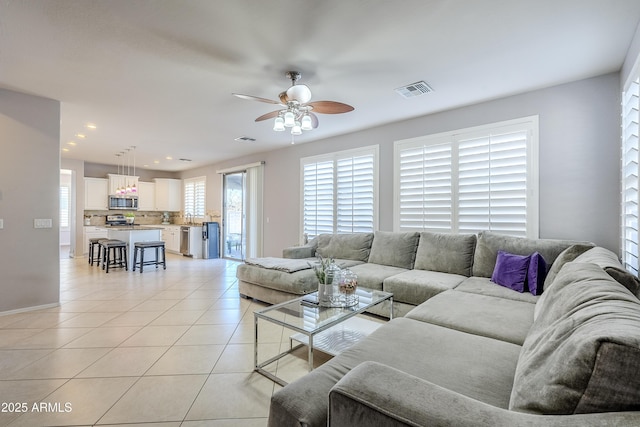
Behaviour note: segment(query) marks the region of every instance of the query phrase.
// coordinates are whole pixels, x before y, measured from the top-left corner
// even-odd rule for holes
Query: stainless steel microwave
[[[108,206],[110,210],[138,210],[138,196],[130,195],[109,195]]]

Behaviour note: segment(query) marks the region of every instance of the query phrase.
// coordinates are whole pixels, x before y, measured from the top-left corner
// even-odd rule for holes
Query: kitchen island
[[[158,241],[162,241],[160,227],[146,226],[109,226],[104,228],[108,230],[108,238],[120,240],[127,243],[127,253],[129,270],[133,270],[134,243],[139,242]],[[155,260],[155,251],[145,251],[145,262]]]

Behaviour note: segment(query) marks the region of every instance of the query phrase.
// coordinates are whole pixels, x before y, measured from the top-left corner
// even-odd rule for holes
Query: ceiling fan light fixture
[[[300,135],[302,134],[302,130],[300,122],[296,121],[294,126],[292,127],[291,134],[294,135]]]
[[[289,100],[297,101],[298,103],[302,104],[306,103],[310,101],[312,95],[310,89],[305,85],[302,84],[298,85],[294,85],[289,88],[286,92],[286,94]]]
[[[306,114],[302,117],[301,122],[301,129],[305,131],[313,129],[311,117],[307,114]]]
[[[293,127],[295,124],[295,116],[293,112],[289,111],[287,111],[284,115],[284,126],[287,127]]]
[[[284,131],[285,129],[284,119],[280,116],[279,116],[275,118],[273,130],[276,131]]]

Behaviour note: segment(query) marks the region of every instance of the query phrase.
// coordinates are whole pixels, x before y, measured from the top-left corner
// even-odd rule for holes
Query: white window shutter
[[[336,220],[337,233],[370,232],[374,230],[374,156],[369,154],[364,156],[350,157],[337,160],[337,211]]]
[[[638,180],[639,170],[639,149],[640,117],[639,113],[640,107],[640,78],[636,78],[623,94],[622,129],[622,249],[622,261],[626,269],[637,276],[639,270],[638,249],[638,218],[639,184]]]
[[[322,233],[332,233],[334,225],[334,207],[333,202],[334,194],[333,190],[334,184],[334,168],[333,161],[326,161],[322,162],[305,164],[303,168],[303,230],[310,238],[318,235]]]
[[[423,230],[458,233],[476,233],[483,230],[489,230],[504,234],[536,238],[538,229],[537,156],[537,116],[395,142],[395,179],[394,230],[402,231]]]
[[[398,186],[400,210],[399,219],[399,231],[422,230],[440,231],[447,232],[451,231],[453,210],[452,201],[452,155],[451,142],[442,144],[428,145],[421,144],[400,151],[399,161],[400,173]]]
[[[459,172],[458,189],[459,195],[458,218],[458,232],[463,233],[474,233],[484,230],[490,230],[500,233],[526,237],[527,231],[527,130],[500,134],[492,134],[485,137],[459,141]]]
[[[185,215],[190,215],[194,217],[204,217],[206,206],[206,178],[203,177],[184,180],[184,194],[183,198]]]

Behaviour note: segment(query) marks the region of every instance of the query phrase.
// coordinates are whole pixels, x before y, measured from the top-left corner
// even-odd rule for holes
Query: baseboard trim
[[[36,306],[21,308],[19,309],[0,312],[0,316],[2,316],[16,314],[38,310],[47,309],[56,307],[61,306],[59,302],[55,303]]]

